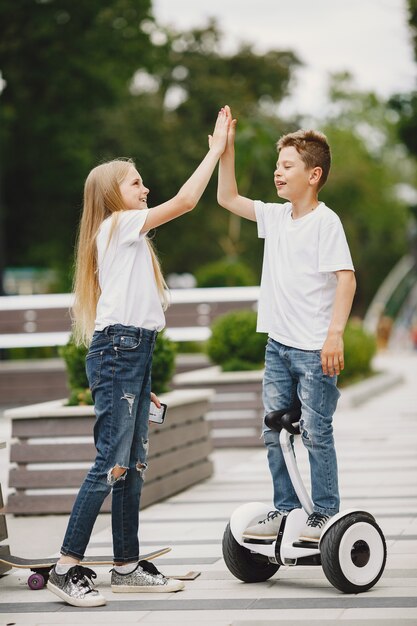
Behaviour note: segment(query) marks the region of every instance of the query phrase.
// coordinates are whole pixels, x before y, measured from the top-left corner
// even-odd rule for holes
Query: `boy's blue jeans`
[[[94,402],[96,419],[94,430],[94,437],[97,453],[96,458],[83,483],[74,504],[61,550],[62,554],[81,559],[84,555],[95,521],[105,498],[112,490],[112,527],[114,558],[116,562],[132,562],[139,558],[138,526],[139,520],[139,505],[144,473],[147,466],[148,438],[148,421],[150,404],[152,355],[157,333],[146,329],[116,324],[95,332],[86,359],[86,371]],[[111,471],[117,467],[127,469],[117,480]]]
[[[314,511],[333,516],[339,511],[339,497],[336,454],[334,445],[332,419],[340,394],[336,386],[337,376],[325,376],[322,371],[320,350],[306,351],[286,346],[269,337],[266,349],[265,368],[263,383],[263,400],[266,415],[271,411],[289,408],[293,405],[297,393],[301,402],[302,412],[300,421],[301,439],[309,454],[312,496]],[[273,483],[275,509],[282,511],[288,511],[301,506],[290,479],[279,442],[279,433],[269,430],[264,424],[264,439],[267,449],[268,461]]]

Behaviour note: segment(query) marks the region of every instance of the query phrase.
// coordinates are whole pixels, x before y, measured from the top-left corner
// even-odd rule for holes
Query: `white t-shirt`
[[[145,328],[151,330],[161,330],[165,325],[165,317],[156,284],[151,255],[145,237],[145,233],[140,233],[148,214],[149,209],[129,210],[117,212],[103,221],[96,239],[98,258],[99,283],[101,291],[97,306],[95,329],[102,330],[109,325],[118,324]],[[116,219],[118,223],[108,244],[112,223]]]
[[[267,332],[270,337],[285,345],[305,350],[320,350],[326,338],[331,319],[337,281],[335,272],[339,270],[354,270],[353,264],[343,228],[339,217],[322,202],[315,210],[301,218],[293,220],[291,203],[279,204],[254,201],[259,237],[265,239],[264,255],[258,314],[257,332]]]

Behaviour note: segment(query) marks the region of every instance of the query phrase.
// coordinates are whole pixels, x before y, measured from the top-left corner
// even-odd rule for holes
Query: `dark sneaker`
[[[319,542],[320,537],[323,529],[328,520],[331,519],[329,515],[322,514],[318,512],[314,512],[310,514],[307,520],[306,525],[302,530],[299,537],[299,541],[315,542]]]
[[[126,574],[122,574],[113,569],[111,579],[111,588],[114,593],[142,592],[151,593],[157,592],[162,593],[181,591],[185,586],[183,582],[175,579],[169,579],[162,575],[153,564],[145,560],[141,560],[133,572]]]
[[[72,606],[81,607],[95,607],[105,605],[106,601],[99,591],[95,589],[92,580],[97,576],[93,570],[80,565],[75,565],[69,569],[67,573],[61,575],[56,572],[54,567],[50,573],[47,588],[56,595]]]
[[[269,512],[265,518],[250,526],[243,532],[242,537],[245,539],[263,540],[274,539],[277,537],[280,527],[282,519],[285,514],[286,513],[275,510]]]

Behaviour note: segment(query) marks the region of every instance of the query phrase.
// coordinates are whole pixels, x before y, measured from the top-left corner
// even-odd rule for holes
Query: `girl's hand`
[[[224,151],[226,147],[229,126],[231,117],[229,108],[229,114],[227,114],[226,107],[221,109],[218,115],[215,126],[213,134],[208,136],[209,146],[210,150],[217,152],[220,156]]]
[[[157,408],[161,408],[161,404],[158,398],[155,393],[151,392],[150,396],[151,402],[153,402],[156,406]]]

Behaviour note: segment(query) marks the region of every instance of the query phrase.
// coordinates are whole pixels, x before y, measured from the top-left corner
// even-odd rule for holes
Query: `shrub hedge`
[[[236,310],[217,318],[211,326],[212,333],[207,343],[207,354],[213,362],[221,366],[223,371],[257,369],[263,368],[267,335],[256,332],[257,313],[251,310]]]

